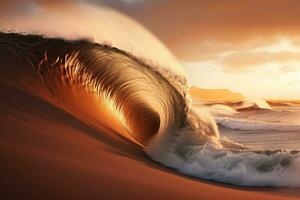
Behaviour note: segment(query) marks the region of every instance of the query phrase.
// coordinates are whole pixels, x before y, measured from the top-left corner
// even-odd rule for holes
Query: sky
[[[187,72],[190,84],[205,88],[226,88],[250,97],[285,99],[300,99],[300,0],[228,0],[224,1],[216,0],[147,0],[86,0],[93,4],[111,7],[131,17],[147,28],[153,33],[167,46],[183,65]],[[9,6],[18,0],[0,1],[0,8],[4,11],[10,11]],[[52,2],[48,0],[37,0],[44,2]]]
[[[189,82],[194,85],[205,88],[227,88],[236,92],[240,92],[247,96],[265,98],[288,99],[300,99],[300,1],[296,0],[245,0],[241,1],[235,0],[220,1],[214,0],[151,0],[115,1],[107,0],[102,2],[132,17],[148,28],[161,40],[166,44],[185,67],[189,77]],[[100,1],[94,0],[94,4]]]
[[[300,99],[300,48],[293,45],[291,41],[285,38],[279,40],[275,43],[263,47],[250,49],[246,51],[234,51],[219,55],[213,59],[207,59],[199,61],[185,61],[182,63],[185,67],[190,79],[190,83],[194,85],[206,88],[228,88],[233,91],[242,93],[244,95],[251,97],[256,97],[268,99]]]

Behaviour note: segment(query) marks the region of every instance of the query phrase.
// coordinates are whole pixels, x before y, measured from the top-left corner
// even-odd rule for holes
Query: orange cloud
[[[207,45],[203,45],[206,41],[213,40],[220,44],[217,48],[224,50],[228,50],[228,46],[224,47],[223,43],[233,47],[232,49],[242,46],[246,46],[253,41],[259,40],[263,46],[275,40],[280,36],[291,38],[298,37],[300,30],[299,22],[300,16],[300,1],[296,0],[263,0],[242,0],[244,1],[234,0],[219,1],[215,0],[189,0],[188,2],[180,0],[166,1],[159,0],[149,1],[139,1],[125,6],[117,0],[105,0],[107,4],[118,9],[134,18],[143,24],[151,30],[172,49],[177,56],[183,60],[198,60],[207,56],[209,51],[215,51],[214,47],[207,47]]]

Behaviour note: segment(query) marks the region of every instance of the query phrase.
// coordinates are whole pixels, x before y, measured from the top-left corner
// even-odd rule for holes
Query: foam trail
[[[268,122],[251,120],[247,119],[231,118],[221,117],[216,118],[216,120],[218,124],[231,129],[243,130],[248,131],[246,130],[253,131],[300,131],[300,125],[298,124],[285,124]]]

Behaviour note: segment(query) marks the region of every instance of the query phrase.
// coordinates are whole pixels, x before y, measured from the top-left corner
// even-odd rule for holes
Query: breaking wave
[[[83,40],[70,41],[57,38],[50,38],[34,35],[24,35],[12,33],[0,33],[0,83],[10,85],[31,93],[70,113],[87,124],[97,128],[101,134],[106,134],[112,137],[121,137],[134,142],[148,154],[152,159],[186,174],[201,178],[239,185],[266,186],[300,186],[299,173],[300,160],[296,151],[287,150],[257,151],[228,140],[219,136],[217,124],[207,111],[193,108],[187,93],[187,82],[185,77],[163,67],[149,65],[127,52],[117,48]],[[231,124],[227,121],[222,121],[223,124]]]
[[[271,109],[270,105],[265,101],[261,99],[257,98],[246,98],[246,99],[242,101],[240,106],[239,106],[236,108],[240,110],[249,109]]]
[[[300,125],[298,124],[290,124],[274,123],[270,122],[253,120],[245,119],[221,117],[215,119],[218,124],[231,129],[241,130],[250,131],[300,131]]]

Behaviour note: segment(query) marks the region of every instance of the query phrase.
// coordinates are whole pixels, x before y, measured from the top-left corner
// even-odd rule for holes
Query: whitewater
[[[199,106],[199,102],[192,108],[198,111],[197,115],[202,117],[201,121],[203,122],[203,116],[208,116],[213,117],[218,127],[218,138],[214,140],[210,138],[208,141],[203,142],[203,136],[201,136],[201,125],[193,128],[184,128],[173,132],[163,140],[156,142],[160,144],[150,149],[149,154],[155,159],[163,162],[166,166],[174,167],[178,170],[189,175],[201,178],[239,185],[250,186],[283,186],[298,187],[299,159],[299,124],[295,120],[292,124],[288,117],[295,118],[300,116],[297,107],[293,110],[289,108],[287,112],[286,109],[276,110],[268,106],[268,110],[265,107],[259,108],[254,104],[248,107],[246,111],[242,111],[226,104],[206,105]],[[205,123],[213,123],[210,120]]]

